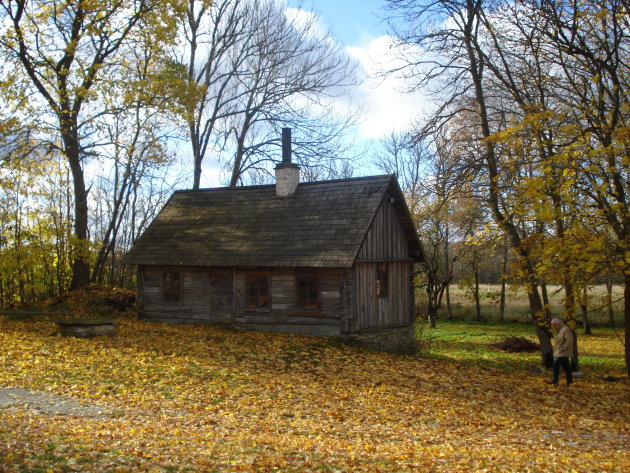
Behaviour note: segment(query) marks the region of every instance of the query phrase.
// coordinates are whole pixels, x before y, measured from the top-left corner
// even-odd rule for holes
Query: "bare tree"
[[[245,58],[255,53],[247,41],[248,35],[255,29],[252,3],[233,0],[220,0],[211,2],[206,0],[188,0],[186,15],[182,27],[186,47],[182,53],[175,54],[180,62],[187,64],[187,74],[190,81],[199,86],[199,100],[188,104],[188,109],[185,117],[193,156],[193,189],[199,189],[202,170],[202,164],[211,145],[216,144],[221,138],[218,127],[221,122],[238,112],[238,93],[235,89],[238,75],[243,72]]]
[[[304,17],[291,16],[281,3],[275,0],[256,2],[242,2],[235,0],[221,0],[211,3],[191,0],[184,28],[187,47],[186,54],[189,78],[201,86],[202,98],[187,117],[194,162],[194,189],[199,187],[202,163],[209,149],[214,149],[217,155],[225,160],[224,171],[231,187],[245,180],[263,180],[270,171],[280,144],[280,127],[294,128],[294,155],[306,176],[333,175],[346,172],[348,167],[335,161],[346,159],[351,143],[344,145],[345,136],[357,113],[343,114],[332,107],[332,99],[344,94],[348,86],[355,83],[354,66],[339,44],[317,30],[315,16]]]
[[[171,104],[173,95],[168,90],[181,84],[181,78],[162,63],[164,57],[149,46],[152,41],[152,37],[148,35],[123,50],[126,60],[120,65],[116,75],[112,75],[107,84],[109,90],[103,94],[109,99],[103,104],[103,112],[93,120],[92,127],[100,136],[99,156],[94,158],[102,165],[96,173],[96,178],[92,185],[93,191],[97,198],[90,225],[93,234],[96,257],[91,273],[91,281],[102,283],[107,276],[107,267],[111,281],[113,261],[120,246],[119,238],[124,224],[135,226],[135,222],[129,222],[132,201],[138,190],[144,187],[143,181],[155,178],[154,173],[161,174],[173,161],[170,143],[177,137],[176,116],[182,111]]]

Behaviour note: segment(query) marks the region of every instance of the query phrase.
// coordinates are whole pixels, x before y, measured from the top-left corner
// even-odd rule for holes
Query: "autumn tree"
[[[566,106],[573,143],[565,148],[571,159],[570,171],[574,172],[576,185],[605,223],[614,240],[611,248],[616,257],[615,267],[624,275],[624,305],[626,365],[630,376],[630,258],[630,204],[628,200],[630,192],[630,143],[628,131],[630,116],[630,22],[628,2],[613,0],[595,0],[579,6],[567,1],[551,1],[532,2],[532,8],[548,20],[548,27],[535,29],[537,33],[543,35],[549,42],[548,53],[553,63],[562,73],[560,98]]]
[[[20,306],[63,294],[70,284],[71,228],[71,200],[69,172],[63,160],[54,154],[48,155],[33,153],[26,158],[7,160],[0,171],[0,307]]]
[[[548,309],[544,306],[539,290],[539,283],[529,247],[525,245],[505,196],[508,187],[513,176],[511,167],[507,164],[492,138],[502,124],[501,117],[494,115],[486,79],[487,65],[487,47],[480,19],[485,12],[486,3],[482,0],[458,0],[421,2],[409,0],[388,0],[388,5],[392,20],[390,24],[403,49],[404,72],[417,88],[439,80],[442,93],[448,93],[436,114],[436,123],[447,123],[461,111],[474,116],[474,129],[479,145],[477,154],[469,157],[469,168],[474,170],[480,187],[484,190],[484,201],[496,224],[503,230],[517,254],[529,300],[530,310],[536,333],[540,342],[543,363],[549,367],[552,359],[551,335],[548,323]],[[423,51],[423,55],[418,57],[418,51]]]
[[[517,143],[520,148],[527,142],[535,158],[532,165],[537,168],[536,176],[526,180],[522,190],[529,195],[540,193],[544,196],[535,212],[538,223],[552,226],[556,234],[540,243],[540,272],[557,272],[565,288],[565,316],[570,326],[575,327],[577,292],[599,272],[607,271],[611,263],[620,273],[627,274],[628,224],[628,143],[626,136],[628,114],[628,55],[629,47],[627,3],[612,1],[591,1],[577,7],[571,2],[533,2],[517,5],[505,4],[490,15],[482,15],[481,20],[493,47],[485,61],[494,78],[521,110],[521,118],[511,129],[524,132],[519,140],[512,140],[519,132],[507,131],[512,137],[498,136],[496,141]]]
[[[106,0],[90,2],[80,1],[44,1],[8,0],[1,3],[0,16],[2,23],[0,38],[3,60],[14,66],[19,73],[11,83],[4,82],[5,90],[20,90],[32,108],[44,110],[41,117],[40,130],[49,140],[51,146],[59,150],[67,161],[72,176],[74,207],[74,245],[71,288],[80,287],[89,281],[90,269],[87,253],[88,242],[88,192],[84,172],[86,161],[96,148],[90,138],[93,119],[101,110],[96,111],[90,106],[98,97],[98,84],[107,81],[116,68],[119,50],[128,42],[133,40],[136,33],[144,28],[151,29],[155,43],[170,40],[178,8],[176,3],[157,0],[140,0],[122,3]]]
[[[548,345],[545,339],[547,311],[544,288],[546,279],[562,282],[565,290],[565,319],[574,327],[577,290],[597,274],[611,267],[628,276],[628,149],[627,131],[628,95],[628,7],[626,2],[598,0],[577,4],[567,1],[486,2],[469,0],[425,3],[408,0],[390,0],[391,12],[407,22],[408,30],[396,22],[392,23],[403,45],[423,46],[429,55],[419,58],[413,55],[418,49],[408,47],[405,71],[417,86],[436,84],[447,93],[432,125],[439,126],[453,122],[453,117],[473,114],[480,150],[469,158],[471,168],[480,171],[476,178],[486,190],[486,203],[519,259],[520,272],[530,294],[530,305],[544,353]],[[474,107],[464,107],[462,97],[473,99]],[[630,313],[626,298],[625,317]],[[538,287],[543,288],[543,298],[538,294]],[[626,358],[630,358],[626,342]]]
[[[174,53],[175,58],[187,67],[187,76],[191,82],[200,86],[199,100],[189,104],[185,116],[193,159],[193,189],[199,189],[203,163],[209,148],[213,149],[220,140],[219,126],[222,121],[238,112],[237,101],[239,97],[235,92],[235,85],[239,75],[245,67],[244,61],[252,52],[247,42],[247,36],[254,27],[251,22],[254,17],[252,13],[254,7],[251,2],[241,2],[234,0],[221,0],[212,2],[207,0],[188,0],[186,16],[182,18],[181,33],[184,39],[185,48]]]

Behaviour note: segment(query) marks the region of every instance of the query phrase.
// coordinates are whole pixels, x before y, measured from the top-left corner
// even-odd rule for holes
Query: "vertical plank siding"
[[[355,289],[356,293],[355,318],[357,330],[397,326],[410,323],[412,319],[413,297],[410,290],[412,261],[410,259],[409,246],[394,207],[386,195],[368,231],[355,263]],[[378,297],[376,293],[376,282],[379,263],[386,265],[388,276],[388,297]]]
[[[356,295],[356,312],[355,316],[356,322],[356,329],[369,328],[377,326],[376,313],[377,315],[376,294],[376,263],[356,263],[356,283],[355,287]]]
[[[391,261],[386,263],[388,275],[388,297],[378,297],[376,293],[376,282],[378,263],[357,263],[355,268],[356,292],[356,312],[355,317],[357,330],[385,327],[394,327],[412,322],[412,298],[410,288],[411,267],[412,263],[408,261]]]
[[[408,244],[403,229],[399,222],[394,205],[390,203],[388,199],[385,199],[375,217],[372,223],[357,257],[357,262],[366,261],[374,261],[397,260],[409,258],[409,253]]]

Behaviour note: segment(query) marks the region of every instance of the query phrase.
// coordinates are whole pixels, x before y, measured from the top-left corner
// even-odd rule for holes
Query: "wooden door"
[[[221,269],[219,270],[212,270],[210,274],[210,301],[209,305],[210,312],[209,317],[210,321],[218,323],[231,323],[233,308],[233,290],[232,271],[229,269]]]

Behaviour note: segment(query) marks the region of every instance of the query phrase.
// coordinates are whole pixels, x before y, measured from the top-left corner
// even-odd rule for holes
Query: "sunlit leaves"
[[[541,374],[519,370],[513,373],[475,367],[464,362],[415,359],[351,348],[329,339],[290,335],[238,332],[209,327],[179,327],[119,319],[117,335],[86,340],[58,337],[51,321],[18,322],[1,319],[0,324],[0,386],[27,387],[65,395],[84,402],[109,407],[107,418],[51,415],[21,405],[0,409],[0,457],[8,472],[26,470],[123,472],[128,471],[374,471],[378,472],[429,471],[622,471],[628,467],[628,382],[606,383],[594,370],[570,389],[547,387]],[[619,351],[619,343],[606,336],[593,339],[592,355]],[[457,343],[462,347],[476,339],[472,336]],[[584,341],[584,353],[591,352],[590,342]]]

